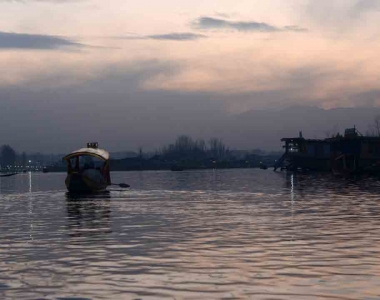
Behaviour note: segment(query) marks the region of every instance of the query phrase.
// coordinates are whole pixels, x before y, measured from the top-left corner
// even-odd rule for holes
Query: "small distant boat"
[[[9,173],[7,174],[0,174],[0,177],[8,177],[13,176],[19,174],[17,173]]]
[[[175,165],[171,167],[171,171],[184,171],[184,168],[180,166],[176,165]]]
[[[98,143],[88,143],[86,148],[79,149],[63,157],[63,160],[67,162],[67,176],[65,182],[68,191],[72,193],[83,193],[102,192],[106,190],[107,186],[111,185],[110,174],[109,159],[110,157],[107,151],[98,148]]]

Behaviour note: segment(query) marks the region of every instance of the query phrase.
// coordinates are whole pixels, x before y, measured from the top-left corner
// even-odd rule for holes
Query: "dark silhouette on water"
[[[9,177],[19,174],[17,173],[11,173],[7,174],[0,174],[0,177]]]
[[[83,194],[83,195],[67,193],[66,196],[66,202],[68,221],[68,225],[71,237],[94,236],[112,233],[111,224],[110,192],[104,192],[99,194]]]
[[[88,143],[86,148],[82,148],[71,153],[62,158],[67,164],[67,176],[65,182],[67,189],[71,192],[83,193],[104,191],[111,183],[110,175],[109,154],[107,151],[98,148],[98,143]]]
[[[268,169],[267,165],[260,162],[260,164],[259,168],[264,170]]]
[[[171,171],[184,171],[184,168],[178,165],[174,165],[171,167]]]
[[[331,172],[339,176],[350,177],[360,175],[380,175],[380,161],[379,157],[380,149],[380,137],[368,136],[364,136],[354,127],[345,130],[344,136],[338,134],[329,138],[323,139],[304,139],[301,131],[299,137],[293,138],[283,138],[285,152],[282,157],[278,160],[274,167],[275,172],[278,168],[293,171],[301,170],[314,171],[322,171]]]
[[[131,186],[129,184],[123,183],[115,184],[111,183],[110,185],[115,186],[117,186],[121,188],[128,188]]]

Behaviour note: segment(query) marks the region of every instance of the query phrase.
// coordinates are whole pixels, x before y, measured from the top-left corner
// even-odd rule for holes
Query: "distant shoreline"
[[[252,167],[230,167],[200,168],[184,168],[183,170],[179,171],[174,171],[169,168],[159,168],[161,169],[155,168],[134,169],[117,169],[115,170],[111,169],[111,172],[125,172],[146,171],[168,171],[176,173],[179,172],[190,171],[211,170],[219,170],[240,169],[260,169],[260,167],[259,166],[256,166]],[[58,169],[53,169],[49,170],[49,173],[63,173],[67,172],[67,168],[60,168]],[[267,165],[268,169],[273,168],[273,165],[269,166],[268,167]],[[38,173],[43,173],[41,172],[35,172]]]

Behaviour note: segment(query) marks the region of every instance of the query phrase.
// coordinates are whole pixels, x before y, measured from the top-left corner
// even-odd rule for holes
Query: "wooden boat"
[[[259,168],[265,170],[269,168],[264,164],[260,163]]]
[[[88,193],[105,191],[108,185],[111,185],[110,174],[109,159],[110,157],[107,151],[98,148],[98,143],[88,143],[86,148],[79,149],[62,158],[67,162],[67,176],[65,182],[68,191],[74,193]]]
[[[184,171],[184,168],[178,165],[174,165],[171,167],[171,171],[178,171],[176,172],[180,171]]]
[[[5,174],[0,174],[0,177],[9,177],[19,174],[17,173],[9,173]]]

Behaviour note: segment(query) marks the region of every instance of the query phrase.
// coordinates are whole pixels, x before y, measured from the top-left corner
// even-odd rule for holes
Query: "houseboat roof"
[[[110,156],[108,152],[102,149],[92,148],[81,148],[63,157],[63,160],[67,160],[73,157],[86,155],[96,157],[103,160],[109,160]]]
[[[323,139],[307,139],[298,137],[292,138],[282,138],[281,141],[284,142],[300,142],[319,143],[324,143],[337,142],[347,140],[368,141],[379,141],[380,143],[380,137],[366,136],[338,136],[340,137],[335,137]]]
[[[282,138],[281,141],[284,142],[288,141],[295,142],[299,142],[303,141],[310,142],[327,142],[327,140],[325,139],[308,139],[297,137],[295,138]]]
[[[339,137],[335,137],[326,139],[326,141],[333,142],[337,142],[341,141],[346,140],[368,141],[380,141],[380,137],[368,136],[355,136],[357,137],[351,136],[349,137],[345,136],[341,136]]]

